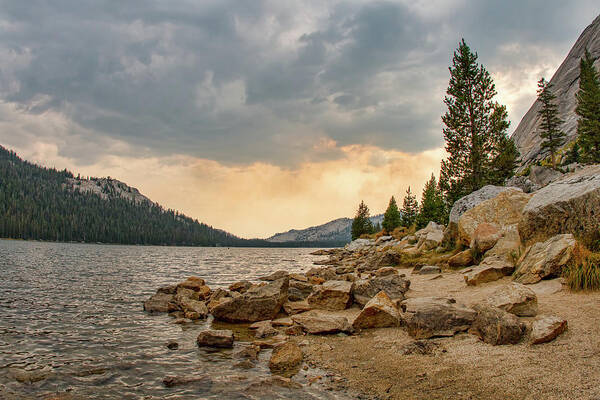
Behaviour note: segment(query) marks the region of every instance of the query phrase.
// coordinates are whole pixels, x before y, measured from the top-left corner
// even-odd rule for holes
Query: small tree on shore
[[[439,189],[435,176],[432,174],[430,180],[426,183],[424,187],[419,211],[417,221],[417,227],[420,228],[424,227],[431,221],[438,223],[443,223],[445,218],[445,204],[443,199],[443,195]]]
[[[580,75],[579,90],[576,96],[577,101],[576,114],[580,117],[577,124],[577,129],[579,145],[581,150],[581,158],[584,163],[600,163],[600,77],[594,66],[594,60],[586,48],[585,55],[580,62]]]
[[[401,225],[407,227],[411,227],[416,221],[418,214],[419,209],[417,199],[416,201],[416,196],[412,194],[409,186],[407,190],[406,194],[403,200],[403,204],[401,220]]]
[[[384,217],[382,224],[384,230],[389,233],[393,231],[393,230],[401,225],[401,215],[396,202],[394,196],[392,196],[389,202],[388,208],[385,212]]]
[[[552,167],[556,169],[556,158],[558,151],[565,141],[565,134],[560,128],[563,122],[558,113],[558,107],[555,103],[556,97],[552,90],[552,85],[542,77],[538,82],[538,100],[541,104],[541,108],[538,113],[541,118],[540,130],[541,128],[540,136],[543,140],[540,147],[550,153]]]
[[[370,220],[370,213],[368,208],[364,201],[360,202],[357,212],[353,220],[351,228],[351,232],[352,240],[359,238],[364,234],[369,234],[373,232],[373,226]]]

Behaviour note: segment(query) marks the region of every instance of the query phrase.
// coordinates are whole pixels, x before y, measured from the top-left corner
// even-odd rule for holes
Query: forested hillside
[[[55,169],[44,168],[23,160],[15,153],[0,146],[0,237],[31,240],[152,245],[233,246],[278,246],[263,240],[246,240],[199,222],[175,211],[165,209],[141,195],[137,190],[118,181],[104,178],[80,179],[67,170],[59,171]],[[298,246],[320,245],[317,243],[289,243],[277,245]]]

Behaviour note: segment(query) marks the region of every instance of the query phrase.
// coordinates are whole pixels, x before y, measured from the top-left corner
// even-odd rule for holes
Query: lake
[[[310,369],[299,373],[293,378],[304,385],[304,389],[290,389],[256,384],[271,377],[268,367],[269,351],[263,351],[255,367],[248,369],[237,367],[231,353],[236,350],[210,351],[197,348],[195,339],[199,332],[210,328],[211,320],[177,326],[169,315],[151,315],[143,311],[142,302],[155,292],[158,287],[179,282],[192,275],[203,277],[211,288],[224,287],[241,279],[254,280],[277,270],[306,271],[317,257],[309,255],[313,249],[203,248],[122,246],[31,242],[0,240],[0,398],[37,398],[59,393],[66,394],[65,398],[104,399],[223,399],[294,398],[299,399],[344,398],[344,394],[331,392],[318,385],[306,385],[309,379],[324,372]],[[165,376],[206,376],[211,378],[194,384],[166,388],[162,383]],[[171,340],[178,341],[178,350],[169,350],[165,344]]]

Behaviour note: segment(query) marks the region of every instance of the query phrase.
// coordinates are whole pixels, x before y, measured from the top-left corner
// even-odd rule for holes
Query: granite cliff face
[[[282,233],[278,233],[266,240],[272,242],[308,241],[351,242],[351,232],[352,218],[340,218],[324,224],[300,230],[292,230]],[[383,220],[383,214],[370,217],[373,224],[381,223]]]
[[[600,15],[582,33],[569,53],[550,81],[553,86],[557,98],[560,115],[564,121],[563,130],[566,134],[568,143],[576,138],[577,115],[575,114],[576,100],[575,96],[579,87],[579,66],[580,60],[587,48],[596,60],[596,68],[600,68]],[[540,103],[536,100],[521,121],[512,136],[521,155],[522,162],[521,169],[532,163],[544,158],[547,154],[542,153],[540,146],[542,140],[539,135],[539,129],[540,119],[538,115]]]

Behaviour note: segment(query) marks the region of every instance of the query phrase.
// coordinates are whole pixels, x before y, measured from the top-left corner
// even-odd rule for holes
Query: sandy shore
[[[556,279],[529,286],[538,294],[539,315],[550,314],[568,319],[568,331],[551,343],[532,346],[525,340],[517,345],[492,346],[469,334],[459,334],[454,337],[430,340],[437,345],[429,354],[403,354],[403,346],[414,341],[402,328],[392,328],[369,330],[354,336],[308,336],[297,340],[309,340],[303,349],[308,362],[342,376],[348,389],[365,393],[364,398],[389,399],[600,399],[600,293],[572,293]],[[411,275],[411,270],[399,270],[411,280],[411,290],[407,293],[408,297],[449,296],[467,305],[477,304],[499,287],[510,282],[509,278],[475,287],[466,287],[461,273],[445,272],[441,278],[432,280],[432,276]]]

